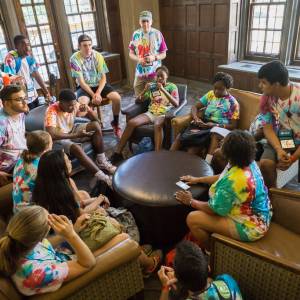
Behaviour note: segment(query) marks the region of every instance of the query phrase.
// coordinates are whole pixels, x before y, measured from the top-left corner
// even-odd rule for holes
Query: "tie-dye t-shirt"
[[[140,28],[133,33],[132,39],[129,44],[129,49],[133,51],[135,55],[136,55],[140,58],[150,55],[157,55],[167,51],[167,47],[164,38],[162,34],[158,29],[152,28],[148,33],[144,33],[142,29]],[[152,65],[147,66],[143,66],[138,63],[136,69],[135,76],[142,78],[154,78],[156,70],[161,65],[161,61],[159,60],[157,61],[153,61]]]
[[[33,250],[21,259],[16,272],[12,277],[12,279],[20,293],[27,296],[55,291],[60,288],[67,276],[69,271],[66,255],[55,251],[54,249],[47,239],[42,240],[44,241],[38,243]]]
[[[102,76],[104,74],[109,72],[107,66],[103,57],[98,51],[93,50],[91,56],[87,58],[83,58],[79,50],[71,56],[70,61],[71,73],[72,77],[76,78],[77,85],[79,85],[78,78],[82,77],[86,83],[91,87],[97,87]]]
[[[217,124],[229,124],[230,120],[239,120],[239,104],[233,96],[229,94],[221,98],[217,98],[212,90],[199,99],[200,103],[206,108],[204,113],[204,117],[206,122],[213,122]]]
[[[300,84],[292,83],[292,92],[289,98],[284,100],[273,98],[270,97],[270,110],[272,111],[262,114],[265,123],[274,125],[274,118],[275,120],[275,130],[284,129],[293,130],[295,142],[298,145],[300,145]],[[292,113],[291,114],[291,118],[288,117],[288,112]]]
[[[48,107],[46,112],[45,115],[44,126],[47,127],[51,127],[55,128],[56,132],[61,133],[70,133],[74,127],[75,119],[76,116],[79,111],[79,103],[77,102],[74,109],[72,113],[62,111],[59,106],[59,102],[56,102]]]
[[[164,93],[156,88],[155,89],[156,83],[153,83],[154,88],[150,90],[149,90],[144,94],[145,99],[150,99],[150,104],[148,108],[148,111],[157,116],[162,115],[164,115],[169,109],[173,107],[172,105]],[[178,100],[179,99],[178,90],[177,86],[175,84],[168,82],[164,87],[165,90],[172,96],[176,99]]]
[[[40,157],[36,157],[32,162],[28,163],[24,162],[23,158],[20,158],[17,162],[14,169],[13,176],[13,190],[12,194],[13,200],[14,210],[15,214],[21,207],[27,206],[31,204],[31,199],[33,190],[35,186],[35,182],[37,174],[38,165]]]
[[[231,276],[227,274],[222,274],[224,275],[218,275],[214,281],[210,283],[210,285],[208,289],[204,292],[200,294],[196,294],[191,296],[186,299],[189,300],[241,300],[243,299],[239,288],[237,283]]]
[[[22,112],[18,117],[13,119],[5,112],[3,108],[0,108],[0,171],[11,173],[19,157],[23,150],[27,148],[26,144],[25,133],[25,116]]]
[[[270,222],[272,214],[271,204],[265,184],[261,172],[254,160],[249,166],[242,169],[236,166],[233,167],[227,166],[219,177],[218,181],[211,186],[209,192],[210,198],[208,204],[215,213],[222,216],[226,216],[232,219],[235,223],[237,231],[242,241],[253,241],[259,239],[267,232]]]

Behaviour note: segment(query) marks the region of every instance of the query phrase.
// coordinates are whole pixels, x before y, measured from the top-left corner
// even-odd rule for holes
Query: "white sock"
[[[97,159],[98,161],[102,161],[105,160],[105,153],[99,153],[101,154],[97,154]]]
[[[214,155],[208,154],[207,153],[205,160],[208,164],[212,164],[211,163],[213,156]]]

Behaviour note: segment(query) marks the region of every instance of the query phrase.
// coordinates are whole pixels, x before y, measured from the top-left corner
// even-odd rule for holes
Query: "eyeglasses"
[[[18,102],[27,102],[27,99],[24,97],[21,97],[17,98],[11,99],[13,98],[6,99],[9,100],[10,100]]]

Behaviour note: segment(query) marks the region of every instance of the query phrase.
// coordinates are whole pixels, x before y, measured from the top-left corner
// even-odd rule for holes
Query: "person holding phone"
[[[114,173],[116,169],[105,156],[103,144],[102,130],[97,116],[89,106],[85,104],[79,104],[76,99],[76,95],[71,89],[62,89],[58,98],[59,101],[49,106],[45,115],[45,128],[47,132],[49,132],[53,140],[53,149],[63,149],[66,154],[74,156],[79,160],[80,164],[93,174],[95,179],[106,182],[111,187],[111,177],[105,174],[102,170],[106,170],[110,175]],[[95,162],[85,153],[81,146],[82,142],[91,141],[94,150],[96,154],[96,158]],[[90,123],[75,124],[75,116],[84,116],[90,119]]]
[[[139,16],[139,20],[140,28],[133,33],[132,38],[129,44],[129,57],[137,63],[136,67],[134,85],[134,89],[136,97],[138,97],[144,89],[147,83],[153,81],[156,73],[156,69],[161,66],[161,62],[166,56],[167,47],[165,41],[164,37],[160,31],[152,27],[152,13],[149,11],[142,11]]]
[[[122,160],[123,158],[121,153],[135,128],[142,125],[151,123],[154,124],[154,132],[155,150],[158,151],[162,148],[163,136],[163,127],[165,119],[165,114],[173,107],[177,107],[179,104],[179,99],[178,88],[174,83],[168,82],[169,71],[164,65],[156,69],[156,80],[150,83],[147,83],[143,91],[137,96],[137,102],[150,101],[147,112],[139,115],[129,120],[121,138],[111,159],[115,162]]]

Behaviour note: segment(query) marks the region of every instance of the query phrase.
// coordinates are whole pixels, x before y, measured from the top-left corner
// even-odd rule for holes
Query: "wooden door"
[[[39,64],[39,71],[46,83],[49,83],[50,75],[53,74],[57,77],[57,81],[58,89],[68,86],[67,85],[66,73],[62,59],[58,36],[57,35],[58,30],[53,18],[53,13],[50,0],[14,0],[17,15],[22,34],[28,37],[31,47],[33,55]]]

